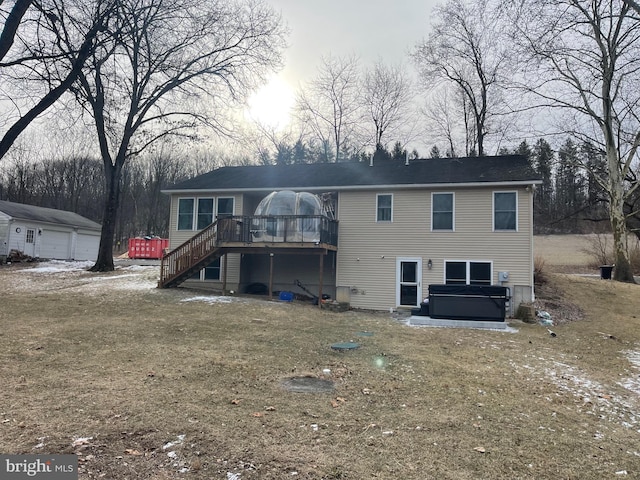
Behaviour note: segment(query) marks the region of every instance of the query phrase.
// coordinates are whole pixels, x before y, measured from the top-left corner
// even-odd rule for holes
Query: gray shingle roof
[[[286,189],[298,190],[343,189],[387,186],[402,187],[457,184],[500,183],[510,184],[541,183],[541,178],[532,168],[524,157],[516,155],[506,156],[458,158],[423,159],[411,160],[407,166],[401,161],[380,161],[370,167],[367,162],[299,164],[284,166],[251,166],[223,167],[175,185],[163,191],[167,192],[197,190],[263,190]]]
[[[0,212],[1,212],[13,218],[28,221],[42,222],[52,224],[59,224],[78,228],[82,228],[92,230],[101,230],[101,225],[86,218],[78,214],[72,212],[55,209],[23,204],[0,200]]]

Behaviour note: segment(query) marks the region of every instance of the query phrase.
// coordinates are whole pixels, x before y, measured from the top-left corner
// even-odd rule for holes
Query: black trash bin
[[[612,276],[612,271],[614,267],[613,265],[602,265],[604,266],[600,266],[600,273],[601,279],[611,280]]]

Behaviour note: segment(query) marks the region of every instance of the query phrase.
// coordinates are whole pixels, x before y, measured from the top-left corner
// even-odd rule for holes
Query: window
[[[220,257],[212,262],[204,268],[194,273],[190,278],[192,280],[202,281],[203,280],[220,280],[221,276],[221,264]]]
[[[204,270],[204,280],[220,280],[220,274],[221,270],[220,263],[221,265],[220,258],[218,258],[207,266]]]
[[[181,198],[178,202],[178,219],[177,230],[202,230],[214,222],[214,212],[216,212],[216,219],[218,215],[233,215],[234,209],[234,197],[217,198],[217,212],[214,207],[216,203],[214,198],[198,198],[196,207],[196,199],[190,198]]]
[[[445,283],[453,285],[492,285],[492,262],[460,261],[445,261]]]
[[[494,192],[494,230],[517,230],[517,197],[516,192]]]
[[[217,214],[218,216],[223,215],[234,215],[234,197],[228,197],[226,198],[218,198],[218,203]]]
[[[454,230],[454,193],[432,193],[432,230]]]
[[[197,219],[197,229],[200,230],[205,228],[213,222],[213,212],[214,198],[198,198]]]
[[[178,213],[177,230],[193,230],[193,224],[194,206],[195,200],[192,198],[181,198],[178,202]]]
[[[26,234],[26,243],[32,244],[35,243],[35,230],[31,229],[27,229]]]
[[[377,194],[377,211],[376,222],[392,222],[392,203],[393,196],[390,194]]]

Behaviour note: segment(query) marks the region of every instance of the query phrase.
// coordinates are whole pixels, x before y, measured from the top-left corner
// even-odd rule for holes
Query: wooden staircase
[[[218,220],[201,231],[193,237],[165,255],[163,257],[161,262],[160,279],[158,283],[158,288],[168,288],[177,286],[213,261],[222,256],[222,251],[217,242]]]

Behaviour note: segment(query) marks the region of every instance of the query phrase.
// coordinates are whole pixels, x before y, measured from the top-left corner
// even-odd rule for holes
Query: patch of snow
[[[528,375],[546,378],[556,385],[560,390],[576,397],[578,410],[619,424],[627,428],[638,430],[640,423],[640,406],[635,398],[626,398],[621,395],[615,395],[611,393],[611,388],[591,379],[581,370],[566,363],[547,359],[538,366],[524,365],[517,365],[512,359],[511,364],[515,370],[526,369]]]
[[[220,303],[230,303],[236,301],[235,297],[223,296],[196,296],[181,300],[181,302],[202,302],[211,304]]]
[[[171,441],[162,446],[162,450],[166,450],[174,446],[182,444],[184,440],[186,435],[182,434],[183,435],[178,435],[176,440],[175,441]]]
[[[71,446],[75,447],[89,444],[89,441],[93,439],[93,437],[73,437]]]
[[[624,352],[627,358],[631,364],[633,369],[639,373],[633,377],[627,378],[618,384],[622,386],[628,390],[637,394],[640,395],[640,352],[633,350],[629,350]]]
[[[58,290],[64,290],[85,293],[89,295],[100,295],[110,290],[123,291],[138,291],[156,289],[159,276],[159,266],[142,266],[116,267],[116,272],[94,273],[86,271],[92,266],[94,262],[48,261],[33,267],[21,268],[9,271],[13,278],[7,288],[14,291],[47,292],[54,292]]]
[[[18,272],[27,273],[53,273],[77,271],[83,271],[93,266],[94,262],[88,261],[65,261],[53,260],[51,261],[43,262],[39,263],[37,267],[29,268],[21,270]]]

